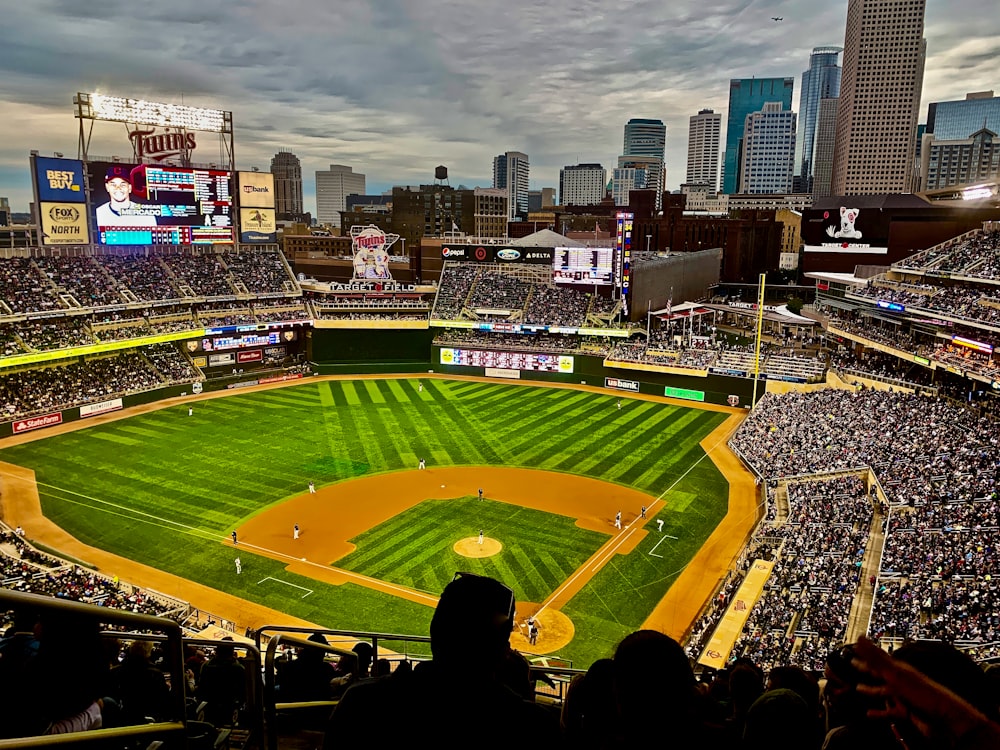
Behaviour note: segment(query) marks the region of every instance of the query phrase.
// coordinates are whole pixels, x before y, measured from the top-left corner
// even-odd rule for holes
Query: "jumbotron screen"
[[[143,164],[138,165],[115,162],[89,162],[88,174],[91,191],[92,215],[98,243],[107,245],[190,244],[232,243],[233,239],[232,180],[229,171]]]
[[[554,249],[553,264],[553,281],[558,284],[574,284],[590,286],[611,286],[614,281],[614,262],[615,252],[613,248],[596,248],[558,247]]]
[[[440,352],[440,362],[444,365],[458,365],[502,369],[568,373],[573,373],[574,357],[567,355],[554,355],[520,352],[442,348]]]

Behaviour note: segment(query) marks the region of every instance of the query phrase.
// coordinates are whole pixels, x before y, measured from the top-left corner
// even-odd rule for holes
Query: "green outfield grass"
[[[183,405],[0,450],[0,459],[35,469],[46,515],[84,542],[331,627],[426,634],[431,610],[353,585],[333,587],[286,573],[280,563],[242,553],[244,576],[234,576],[231,550],[220,543],[241,520],[304,490],[309,479],[322,485],[380,472],[415,468],[419,456],[436,465],[503,465],[572,472],[666,496],[668,527],[679,540],[667,540],[650,556],[656,531],[631,555],[617,557],[565,608],[576,624],[577,637],[563,654],[583,665],[604,654],[624,635],[638,627],[726,511],[728,486],[697,444],[725,418],[725,414],[628,399],[618,411],[615,396],[580,391],[467,381],[426,380],[421,393],[416,379],[328,381],[198,402],[191,417]],[[544,513],[545,519],[520,525],[503,539],[521,550],[483,570],[505,580],[525,599],[537,601],[595,545],[594,537],[558,516]],[[401,537],[393,519],[358,538],[359,550],[338,563],[437,593],[456,567],[435,557],[422,570],[423,539]],[[410,523],[443,522],[434,503],[422,503]],[[563,540],[541,561],[536,535],[543,529]],[[271,576],[315,591],[303,600],[290,585],[256,583]],[[408,564],[384,564],[385,548]]]

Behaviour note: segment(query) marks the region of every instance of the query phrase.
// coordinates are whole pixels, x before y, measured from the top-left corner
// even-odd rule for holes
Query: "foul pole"
[[[751,409],[756,406],[759,380],[761,343],[764,309],[764,298],[766,274],[762,273],[759,277],[759,285],[757,307],[757,314],[755,344],[754,375],[754,382]]]

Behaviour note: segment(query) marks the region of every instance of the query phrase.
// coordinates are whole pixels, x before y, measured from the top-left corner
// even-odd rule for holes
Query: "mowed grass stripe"
[[[604,471],[595,468],[600,464],[607,461],[610,454],[616,450],[627,449],[629,455],[635,455],[637,446],[634,431],[642,426],[650,431],[657,432],[662,424],[671,419],[671,415],[667,412],[648,407],[630,410],[628,417],[621,417],[605,422],[594,430],[594,438],[602,446],[601,450],[572,463],[567,459],[557,462],[553,467],[559,470],[575,470],[580,473],[598,473],[604,476]],[[615,463],[626,458],[622,456]]]
[[[659,475],[650,476],[651,486],[670,485],[706,455],[698,443],[718,421],[708,418],[697,418],[690,423],[690,430],[682,438],[678,437],[670,443],[670,447],[662,452],[661,459],[656,465],[660,470]],[[637,485],[650,468],[637,465],[622,474],[622,481]]]
[[[659,418],[652,418],[632,425],[628,432],[623,433],[627,438],[617,446],[601,453],[600,459],[592,469],[603,476],[609,476],[622,483],[638,485],[634,480],[647,471],[651,464],[671,464],[671,457],[668,451],[663,450],[664,440],[668,446],[688,431],[682,423],[688,415],[671,412],[662,414]],[[661,448],[653,455],[650,450],[650,445],[657,445]]]
[[[558,434],[566,438],[565,442],[569,444],[580,429],[589,429],[590,420],[604,412],[604,405],[591,403],[588,399],[579,397],[560,403],[557,407],[546,410],[538,409],[527,419],[510,426],[514,434],[521,438],[511,445],[511,450],[519,455],[523,455],[529,448],[538,448],[538,432],[546,433],[552,430],[553,425],[558,425]],[[549,439],[546,444],[554,448],[554,444]]]
[[[469,423],[466,409],[458,406],[459,402],[450,402],[444,401],[439,404],[439,414],[443,414],[445,418],[436,425],[437,430],[443,435],[447,434],[457,443],[462,443],[465,450],[469,451],[472,456],[477,457],[481,460],[492,453],[500,458],[500,463],[503,464],[502,452],[495,453],[489,448],[493,437]]]
[[[543,438],[547,419],[541,419],[521,444],[518,461],[523,465],[536,466],[540,468],[547,468],[558,461],[564,456],[571,456],[576,461],[600,447],[592,441],[595,426],[599,423],[596,418],[607,410],[605,404],[595,404],[586,409],[576,405],[571,412],[559,415],[566,421],[559,420],[555,424],[561,424],[561,438],[554,440]]]
[[[480,412],[485,429],[490,429],[503,438],[509,440],[539,429],[550,429],[553,421],[563,424],[569,423],[571,418],[582,412],[583,406],[588,400],[585,394],[574,392],[577,396],[569,399],[554,401],[546,399],[540,400],[529,399],[523,404],[513,407],[500,403],[492,410]],[[519,451],[520,446],[515,443],[511,446],[513,451]]]
[[[674,466],[691,465],[705,454],[699,444],[709,432],[720,424],[722,419],[709,419],[705,420],[697,419],[687,434],[683,435],[676,435],[675,446],[686,446],[684,450],[679,450],[675,447],[664,459],[652,465],[648,465],[642,473],[637,475],[631,471],[625,473],[622,478],[623,481],[639,486],[658,487],[664,485],[669,486],[665,480],[676,471]]]
[[[379,418],[393,423],[388,427],[407,441],[400,445],[399,452],[404,465],[416,468],[419,458],[429,459],[436,465],[462,463],[474,463],[473,459],[454,446],[450,449],[444,439],[426,420],[413,418],[415,411],[411,406],[394,405],[390,408],[379,409]],[[380,381],[380,387],[391,395],[389,387],[393,381]]]

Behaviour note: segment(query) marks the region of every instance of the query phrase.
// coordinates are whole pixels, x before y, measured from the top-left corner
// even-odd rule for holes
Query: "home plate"
[[[445,488],[445,485],[443,484],[442,483],[441,488]]]

